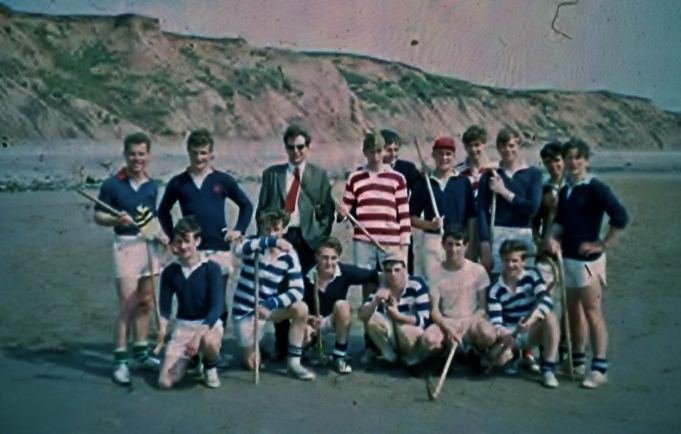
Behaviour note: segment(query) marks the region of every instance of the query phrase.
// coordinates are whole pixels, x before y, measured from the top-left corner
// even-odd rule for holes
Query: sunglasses
[[[292,151],[296,149],[299,151],[302,151],[308,146],[304,144],[294,145],[287,145],[289,144],[285,145],[285,146],[288,151]]]

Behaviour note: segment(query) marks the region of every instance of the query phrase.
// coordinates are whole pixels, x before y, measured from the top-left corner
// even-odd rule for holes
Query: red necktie
[[[295,211],[296,205],[300,184],[300,171],[299,167],[295,167],[293,176],[294,178],[287,194],[284,207],[284,211],[291,214]]]

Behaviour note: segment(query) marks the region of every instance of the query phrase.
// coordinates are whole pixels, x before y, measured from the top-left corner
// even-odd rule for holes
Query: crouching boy
[[[390,251],[383,262],[384,284],[370,294],[367,300],[358,313],[358,318],[364,322],[366,333],[380,350],[382,359],[391,363],[396,362],[400,356],[408,368],[416,366],[420,361],[422,355],[420,349],[419,340],[429,322],[430,301],[428,284],[420,277],[407,275],[406,260],[400,252]]]
[[[160,303],[161,323],[158,335],[160,342],[164,339],[171,314],[173,294],[177,299],[177,311],[175,328],[165,354],[159,379],[159,386],[163,389],[169,389],[183,378],[191,358],[201,351],[203,358],[203,365],[205,373],[205,383],[208,387],[215,388],[220,386],[217,370],[217,365],[223,332],[223,325],[220,318],[224,305],[221,268],[217,263],[203,258],[197,250],[200,240],[201,228],[193,218],[182,218],[174,228],[174,237],[171,247],[177,259],[166,267],[161,274],[160,289]]]
[[[501,359],[506,360],[512,359],[505,365],[505,373],[512,374],[516,373],[519,354],[512,352],[512,348],[529,349],[541,345],[543,350],[540,366],[544,386],[551,388],[557,387],[558,383],[554,375],[559,338],[559,328],[555,316],[552,312],[553,304],[550,294],[546,290],[545,282],[539,270],[533,267],[525,267],[525,256],[529,248],[524,242],[514,239],[508,239],[501,244],[499,251],[502,263],[502,272],[499,279],[489,289],[487,295],[487,310],[490,320],[496,329],[497,339],[496,345],[505,349]]]
[[[250,236],[237,248],[236,253],[242,260],[240,276],[234,296],[232,310],[236,337],[242,353],[243,365],[249,370],[254,370],[257,362],[254,347],[255,338],[260,342],[265,321],[270,320],[276,323],[283,321],[291,321],[288,338],[287,371],[292,377],[306,381],[315,380],[315,374],[301,366],[302,346],[306,331],[308,308],[303,301],[304,287],[298,256],[290,243],[283,238],[289,219],[289,214],[281,210],[264,211],[260,216],[258,223],[261,236]],[[259,325],[259,337],[255,337],[254,323],[255,301],[256,252],[258,252],[259,302],[257,309]],[[278,295],[279,285],[285,285],[289,289]]]

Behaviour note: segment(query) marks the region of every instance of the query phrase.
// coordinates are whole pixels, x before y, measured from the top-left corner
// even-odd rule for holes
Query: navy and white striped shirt
[[[547,292],[544,279],[538,269],[534,267],[525,267],[523,274],[517,282],[515,292],[511,292],[503,280],[503,273],[499,278],[487,291],[487,309],[490,320],[496,328],[515,328],[524,317],[531,313],[536,302],[540,299],[538,307],[544,318],[553,308],[553,304],[550,294]]]
[[[415,325],[425,329],[429,325],[430,319],[430,304],[429,289],[428,285],[422,277],[416,276],[408,276],[407,283],[398,301],[397,309],[400,314],[413,316],[417,319]],[[380,287],[368,296],[365,304],[371,304],[376,293]],[[377,309],[377,312],[385,314],[384,304],[380,304]]]
[[[235,319],[240,319],[254,312],[255,292],[255,251],[259,250],[261,254],[259,260],[259,278],[260,282],[259,303],[270,311],[283,308],[303,299],[304,291],[304,286],[301,269],[298,257],[295,251],[282,252],[275,256],[268,252],[268,248],[277,246],[278,237],[258,237],[254,235],[248,237],[243,244],[236,249],[236,254],[242,257],[241,270],[233,300],[232,314]],[[285,292],[278,295],[278,289],[281,284],[286,284],[289,289]]]

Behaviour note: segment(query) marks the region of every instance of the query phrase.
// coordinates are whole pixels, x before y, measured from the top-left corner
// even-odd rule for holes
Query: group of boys
[[[127,166],[101,186],[99,199],[121,211],[114,217],[98,207],[94,216],[98,224],[115,227],[114,261],[120,305],[117,319],[114,381],[130,383],[127,359],[127,326],[134,319],[133,365],[160,369],[159,386],[170,389],[190,369],[200,370],[208,387],[220,386],[217,366],[228,313],[225,301],[227,280],[239,258],[240,272],[233,299],[231,317],[244,368],[252,370],[261,363],[254,348],[268,319],[277,324],[274,359],[286,357],[288,375],[303,380],[314,380],[315,374],[300,364],[305,350],[321,334],[334,333],[333,369],[341,375],[353,372],[346,357],[352,315],[347,294],[352,285],[361,285],[364,300],[357,314],[365,327],[366,350],[361,359],[364,364],[377,356],[388,363],[402,362],[413,372],[428,359],[440,357],[446,350],[463,352],[475,367],[503,365],[506,373],[515,373],[521,353],[530,368],[542,373],[544,386],[558,387],[555,375],[561,333],[544,277],[528,258],[537,250],[551,254],[563,251],[575,370],[585,375],[587,332],[594,352],[590,372],[581,385],[593,388],[605,383],[607,334],[600,309],[601,284],[605,283],[605,251],[629,220],[625,209],[606,185],[587,174],[589,147],[580,139],[546,145],[540,154],[550,177],[545,183],[540,170],[525,163],[520,154],[520,134],[509,128],[502,129],[495,140],[501,161],[490,162],[483,151],[488,132],[474,125],[461,136],[468,156],[455,166],[455,141],[450,137],[438,137],[432,146],[433,172],[398,158],[400,135],[390,130],[366,133],[361,146],[367,163],[348,177],[341,202],[334,203],[326,171],[307,161],[312,137],[299,126],[290,126],[283,136],[288,162],[264,170],[256,211],[257,235],[245,236],[254,206],[232,176],[211,167],[214,151],[213,139],[207,130],[195,130],[186,138],[190,167],[169,181],[157,212],[162,229],[155,243],[141,237],[133,213],[154,212],[158,188],[144,170],[149,157],[150,139],[140,132],[127,137],[123,145]],[[177,299],[176,323],[162,362],[147,354],[148,315],[153,303],[152,274],[159,274],[159,244],[168,243],[177,258],[161,272],[159,342],[164,343],[174,295]],[[330,235],[334,221],[352,220],[355,265],[341,262],[341,242]],[[412,228],[423,230],[419,271],[415,274]],[[230,230],[225,217],[225,199],[230,199],[239,209],[236,225]],[[600,228],[605,212],[610,218],[610,230],[600,242]],[[183,216],[173,227],[171,210],[177,201]],[[541,347],[539,367],[534,362],[532,349]]]

